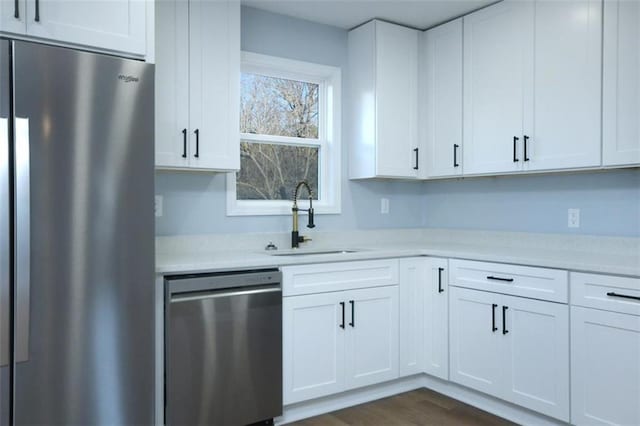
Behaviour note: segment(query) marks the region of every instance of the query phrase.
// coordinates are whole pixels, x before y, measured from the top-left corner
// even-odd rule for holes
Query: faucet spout
[[[298,222],[298,211],[308,211],[308,221],[307,228],[315,228],[314,218],[313,201],[313,194],[309,184],[305,181],[300,181],[297,185],[294,192],[292,211],[292,248],[298,248],[301,242],[309,241],[310,239],[299,235]],[[308,193],[309,205],[309,209],[300,209],[297,204],[299,191],[303,187],[307,188]]]

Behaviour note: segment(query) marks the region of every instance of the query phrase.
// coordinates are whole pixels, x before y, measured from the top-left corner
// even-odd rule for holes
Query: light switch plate
[[[381,204],[380,213],[383,214],[389,214],[390,204],[389,199],[387,198],[381,198]]]
[[[155,217],[162,217],[163,215],[163,196],[159,195],[155,195],[155,208],[154,206],[155,213]]]
[[[571,228],[579,228],[580,226],[580,209],[573,208],[569,208],[571,209],[568,209],[568,227]]]

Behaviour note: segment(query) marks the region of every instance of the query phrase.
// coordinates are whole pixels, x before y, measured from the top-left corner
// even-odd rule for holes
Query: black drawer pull
[[[490,280],[503,281],[508,282],[512,282],[515,280],[512,278],[506,278],[491,276],[487,276],[486,279]]]
[[[340,328],[344,329],[345,327],[345,302],[340,302],[342,313],[342,321],[340,325]]]
[[[627,299],[636,300],[640,301],[640,297],[639,296],[635,296],[620,294],[613,292],[609,292],[605,295],[612,297],[624,298]]]
[[[183,138],[183,152],[182,156],[183,158],[187,158],[187,130],[186,128],[182,130]]]
[[[513,162],[518,162],[519,160],[517,157],[517,143],[519,139],[518,137],[514,136],[513,139]]]
[[[503,329],[502,334],[505,335],[509,332],[506,327],[506,311],[508,308],[507,306],[503,306],[502,309],[502,315]]]
[[[453,166],[455,167],[459,167],[459,165],[457,161],[457,151],[459,147],[459,145],[458,144],[454,144],[453,153]]]
[[[498,329],[496,326],[496,318],[495,316],[497,304],[492,304],[492,332],[496,332]]]
[[[15,19],[19,19],[20,18],[19,11],[19,0],[15,0],[14,3],[14,17]]]
[[[438,293],[440,293],[444,292],[444,289],[442,287],[442,273],[444,270],[444,268],[440,268],[439,266],[438,271]]]
[[[524,161],[529,161],[530,159],[528,156],[527,148],[527,144],[530,138],[528,136],[524,135]]]
[[[355,327],[355,304],[354,300],[350,300],[349,302],[351,305],[351,322],[348,324],[352,327]]]
[[[419,168],[419,149],[417,148],[413,149],[413,150],[415,154],[415,165],[413,168],[414,170],[418,170]]]
[[[197,129],[193,132],[195,133],[196,141],[196,150],[194,156],[195,158],[199,158],[199,129]]]
[[[40,7],[39,0],[35,0],[35,16],[34,18],[35,22],[39,22],[40,20]]]

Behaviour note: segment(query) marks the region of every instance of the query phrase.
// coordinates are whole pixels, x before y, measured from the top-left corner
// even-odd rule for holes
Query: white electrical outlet
[[[381,198],[381,204],[380,213],[383,214],[389,214],[390,204],[389,199],[387,198]]]
[[[580,226],[580,209],[570,208],[572,209],[568,209],[568,227],[571,228],[579,228]]]
[[[155,217],[162,217],[163,215],[163,196],[159,195],[156,195],[155,198],[155,208],[154,206],[155,212]]]

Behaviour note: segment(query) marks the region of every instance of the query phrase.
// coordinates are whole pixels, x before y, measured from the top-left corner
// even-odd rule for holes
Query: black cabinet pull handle
[[[513,162],[518,162],[519,160],[517,157],[517,143],[519,139],[518,137],[514,136],[513,139]]]
[[[15,0],[14,3],[14,17],[15,19],[19,19],[20,18],[19,11],[19,0]]]
[[[459,145],[458,144],[454,144],[453,147],[453,167],[458,167],[459,165],[457,161],[457,151],[459,147]]]
[[[609,292],[605,294],[610,297],[614,297],[623,298],[627,299],[636,300],[640,301],[640,297],[636,296],[627,295],[623,294],[619,294],[614,292]]]
[[[524,135],[524,161],[529,161],[530,159],[528,156],[527,147],[528,141],[530,138],[526,135]]]
[[[34,17],[35,22],[39,22],[40,20],[40,7],[39,0],[35,0],[35,19]]]
[[[187,158],[187,130],[186,128],[182,130],[183,138],[183,152],[182,156],[183,158]]]
[[[340,302],[342,313],[342,321],[340,325],[339,324],[340,328],[344,329],[345,327],[345,302]]]
[[[487,276],[486,279],[491,280],[503,281],[508,282],[512,282],[515,280],[512,278],[506,278],[491,276]]]
[[[355,327],[355,304],[354,300],[350,300],[349,302],[351,306],[351,322],[348,324],[352,327]]]
[[[419,150],[418,148],[414,148],[413,150],[415,154],[415,165],[413,168],[414,170],[418,170],[419,168]]]
[[[497,304],[492,304],[492,332],[496,333],[495,332],[499,329],[496,326],[496,315],[495,317],[496,312]]]
[[[506,312],[508,308],[507,306],[503,306],[502,309],[502,319],[503,327],[502,334],[505,335],[509,332],[506,327]]]
[[[438,293],[440,293],[444,292],[444,289],[442,287],[442,273],[444,270],[444,268],[439,267],[438,270]]]
[[[199,158],[199,129],[197,129],[194,131],[196,138],[196,148],[194,156],[195,158]]]

